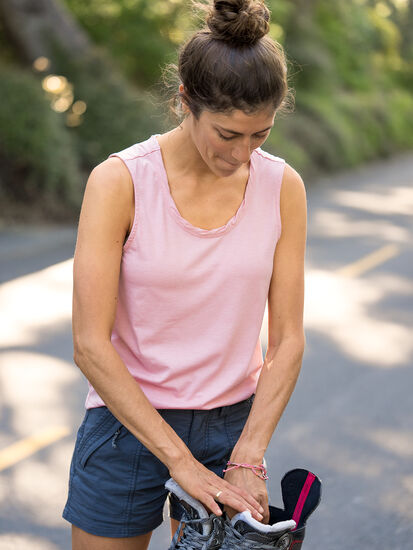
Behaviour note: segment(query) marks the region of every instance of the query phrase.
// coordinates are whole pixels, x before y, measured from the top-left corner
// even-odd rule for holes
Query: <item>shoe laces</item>
[[[188,519],[183,516],[176,531],[169,550],[204,550],[209,539],[212,535],[213,529],[209,537],[202,535],[198,530],[193,528],[191,525],[197,526],[197,528],[202,530],[202,524],[210,522],[212,517],[200,519]],[[182,535],[179,541],[177,540],[181,529],[182,523],[186,523],[183,530]]]
[[[273,550],[276,548],[274,544],[270,545],[263,544],[262,542],[250,540],[240,533],[233,527],[231,523],[225,521],[225,538],[220,550]]]

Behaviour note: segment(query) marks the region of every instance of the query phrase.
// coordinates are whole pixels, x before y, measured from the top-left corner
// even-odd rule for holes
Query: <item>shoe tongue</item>
[[[321,480],[314,474],[306,469],[297,468],[286,473],[281,482],[282,494],[285,511],[289,517],[291,517],[297,522],[297,528],[301,528],[305,525],[308,518],[318,505],[321,497]]]
[[[183,500],[180,501],[181,506],[185,509],[186,514],[186,518],[190,520],[196,520],[205,519],[205,516],[202,510],[197,509],[193,507],[189,504]],[[191,527],[202,535],[207,536],[211,533],[212,527],[212,519],[211,521],[197,522],[191,523]],[[206,517],[209,518],[208,514]]]
[[[255,532],[254,530],[249,524],[242,520],[239,520],[234,523],[233,524],[234,528],[241,534],[244,535],[251,532]]]

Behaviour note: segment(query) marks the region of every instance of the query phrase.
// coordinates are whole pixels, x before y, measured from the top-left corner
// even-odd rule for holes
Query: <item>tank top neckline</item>
[[[245,213],[248,204],[252,185],[254,168],[253,163],[254,151],[251,155],[250,160],[249,175],[246,186],[243,199],[234,216],[224,225],[217,228],[209,229],[200,228],[192,224],[181,215],[171,194],[169,186],[167,172],[163,160],[161,148],[157,138],[161,134],[153,134],[151,139],[157,152],[161,174],[161,185],[168,208],[168,210],[178,224],[185,230],[190,233],[199,237],[217,237],[227,233],[239,223]]]

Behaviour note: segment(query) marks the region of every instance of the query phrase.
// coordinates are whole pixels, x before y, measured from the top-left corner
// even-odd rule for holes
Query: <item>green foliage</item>
[[[176,48],[184,39],[191,25],[191,21],[188,17],[188,1],[178,0],[92,0],[88,2],[81,0],[65,0],[66,4],[85,29],[96,44],[102,45],[109,50],[124,74],[137,85],[141,87],[151,85],[159,79],[160,68],[166,60],[173,56]]]
[[[381,156],[387,156],[404,148],[413,147],[413,136],[410,129],[410,122],[413,118],[413,97],[408,92],[396,89],[391,92],[372,94],[364,92],[350,92],[342,91],[335,96],[333,103],[330,96],[300,93],[296,101],[297,108],[294,114],[277,121],[266,145],[278,155],[282,156],[298,170],[311,177],[318,175],[325,171],[333,171],[343,167],[355,166],[366,160]]]
[[[388,138],[392,152],[407,148],[413,148],[413,134],[411,130],[411,122],[413,119],[413,97],[410,91],[400,89],[394,89],[382,102],[382,112],[386,119],[386,130],[388,133]]]
[[[20,62],[19,58],[16,52],[10,43],[4,27],[3,22],[0,17],[0,60],[7,63],[12,63],[18,65]]]
[[[7,165],[24,177],[13,178],[12,192],[23,197],[58,197],[78,206],[87,173],[111,153],[170,128],[158,87],[161,81],[161,69],[168,63],[176,61],[178,47],[201,22],[192,15],[191,0],[63,0],[98,47],[88,58],[71,59],[57,49],[53,60],[53,72],[65,76],[73,86],[74,100],[83,100],[87,107],[77,126],[65,125],[68,113],[58,114],[52,110],[41,89],[40,80],[29,71],[25,73],[0,64],[0,169]],[[286,116],[277,115],[276,124],[265,146],[268,150],[284,158],[306,178],[413,147],[413,136],[409,123],[413,118],[413,2],[398,0],[349,0],[345,3],[326,0],[266,0],[272,14],[270,35],[282,44],[287,54],[290,87],[295,89],[296,111]],[[4,33],[0,23],[0,60],[17,66],[20,62]]]
[[[315,16],[317,26],[320,30],[320,38],[325,48],[329,51],[334,63],[334,72],[340,80],[340,84],[346,89],[369,90],[372,74],[372,66],[370,62],[371,51],[370,44],[376,40],[376,31],[369,21],[364,7],[354,1],[351,11],[344,3],[334,3],[324,0],[317,2]]]
[[[289,9],[283,11],[284,46],[290,61],[291,84],[296,88],[296,112],[285,120],[281,120],[274,136],[270,136],[268,144],[275,153],[286,150],[286,158],[290,158],[293,165],[301,167],[304,174],[315,175],[321,170],[331,170],[360,163],[366,160],[412,146],[412,135],[407,122],[413,119],[411,88],[413,80],[413,27],[406,24],[406,19],[413,23],[413,3],[410,12],[401,8],[403,3],[390,1],[352,0],[344,3],[327,0],[295,0],[287,3],[275,1],[270,5],[288,4]],[[294,143],[293,156],[289,149],[290,143]]]
[[[95,52],[88,58],[70,59],[56,48],[55,62],[60,74],[64,75],[74,86],[74,100],[83,100],[86,104],[87,108],[80,125],[69,128],[77,147],[77,152],[82,166],[86,171],[106,159],[109,154],[120,150],[136,142],[143,140],[162,128],[162,111],[156,97],[148,92],[134,88],[129,84],[119,72],[117,68],[103,52]]]
[[[8,195],[24,202],[35,200],[41,195],[51,207],[63,201],[71,208],[78,208],[80,191],[80,176],[74,146],[65,128],[62,116],[52,111],[42,91],[39,79],[27,72],[1,63],[0,70],[0,138],[1,165],[4,171],[9,174],[9,182]],[[1,192],[5,195],[5,188]]]

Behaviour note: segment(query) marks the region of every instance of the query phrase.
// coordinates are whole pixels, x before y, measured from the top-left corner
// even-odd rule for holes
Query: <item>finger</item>
[[[263,518],[262,522],[266,524],[269,524],[270,516],[268,505],[264,510]]]
[[[202,502],[206,507],[208,509],[213,513],[218,516],[222,516],[222,510],[215,500],[212,496],[207,494],[203,500],[203,502]]]
[[[250,494],[244,490],[239,488],[235,486],[230,487],[232,488],[236,487],[236,491],[234,491],[240,499],[241,499],[247,503],[249,508],[251,507],[256,510],[262,514],[263,514],[264,510],[264,509],[260,502],[256,499]]]
[[[219,499],[221,503],[230,507],[234,509],[238,512],[242,512],[246,510],[250,511],[253,517],[259,521],[262,521],[263,515],[257,511],[257,509],[248,503],[244,500],[234,495],[230,494],[226,494],[222,493]]]
[[[224,511],[230,520],[231,520],[233,516],[237,513],[237,510],[235,510],[232,508],[226,505],[224,507]]]
[[[211,484],[209,488],[212,494],[212,498],[215,499],[217,494],[221,489],[222,493],[217,500],[223,504],[231,504],[227,502],[228,498],[233,498],[239,504],[233,508],[240,512],[248,509],[257,520],[262,521],[264,512],[264,509],[260,502],[244,489],[230,483],[224,479],[217,476],[208,470],[208,474],[212,474],[212,479],[208,480]]]
[[[258,496],[259,500],[261,503],[264,511],[263,512],[263,518],[262,523],[267,524],[269,523],[270,517],[268,498],[266,498],[266,495],[262,495]]]
[[[262,507],[261,503],[245,490],[238,487],[229,483],[225,481],[228,493],[235,493],[238,497],[243,499],[249,506],[254,508],[262,514],[264,512],[264,508]]]

